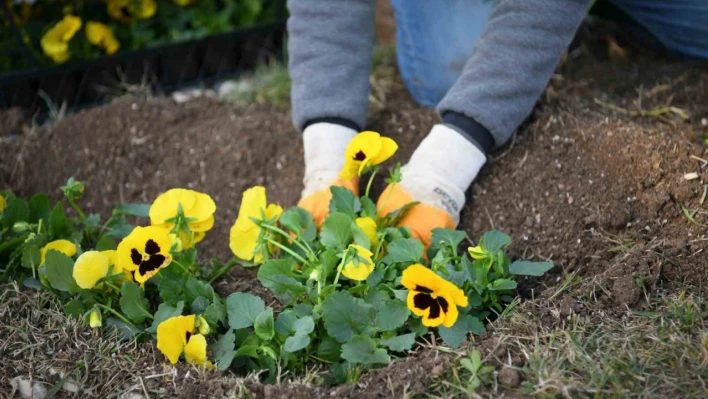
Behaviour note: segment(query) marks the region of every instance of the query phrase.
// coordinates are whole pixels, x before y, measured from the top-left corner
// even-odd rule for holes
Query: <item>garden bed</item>
[[[708,276],[705,238],[705,150],[701,139],[708,131],[708,73],[636,53],[631,59],[605,60],[584,51],[562,65],[532,118],[510,145],[498,151],[475,184],[460,224],[473,237],[488,229],[500,229],[515,238],[510,255],[538,260],[552,259],[557,265],[543,281],[530,280],[524,284],[524,295],[550,304],[534,311],[538,324],[555,325],[566,315],[622,317],[629,309],[640,310],[647,306],[646,294],[656,292],[698,291]],[[92,212],[108,213],[116,202],[148,202],[170,187],[187,187],[211,194],[218,205],[216,226],[202,246],[202,256],[229,257],[228,230],[237,213],[242,191],[255,184],[266,186],[270,201],[290,207],[298,200],[303,170],[301,143],[292,127],[288,109],[266,105],[239,107],[202,98],[179,106],[167,99],[126,100],[78,113],[47,127],[24,129],[24,135],[0,140],[0,188],[10,188],[22,197],[45,191],[59,200],[57,187],[73,175],[87,184],[84,206]],[[134,392],[163,388],[170,394],[197,397],[204,392],[241,392],[246,388],[259,396],[276,397],[350,395],[365,397],[385,397],[424,392],[448,368],[450,356],[427,347],[404,362],[367,373],[356,387],[320,388],[297,385],[262,386],[253,381],[237,381],[216,373],[196,375],[185,366],[179,367],[179,380],[172,374],[140,381]],[[409,98],[398,79],[388,75],[378,78],[373,112],[370,127],[394,138],[402,145],[395,159],[403,163],[436,120],[434,112],[419,109]],[[93,393],[98,396],[135,385],[135,377],[172,373],[150,343],[138,348],[122,347],[112,361],[125,368]],[[6,390],[11,376],[34,374],[35,380],[58,380],[25,361],[26,354],[7,351],[2,389]],[[222,294],[243,290],[266,295],[251,271],[235,270],[215,285]],[[37,319],[36,309],[14,302],[2,314],[2,325],[14,320],[33,320],[41,330],[59,322]],[[68,344],[53,350],[65,357],[50,364],[58,368],[82,360],[85,353]],[[84,334],[88,346],[102,340],[82,326],[63,327],[67,334]],[[656,115],[629,115],[608,105],[634,112],[674,107]],[[38,344],[38,352],[53,345],[34,342],[32,336],[13,335],[26,344]],[[490,352],[496,351],[491,333],[477,340]],[[119,354],[139,354],[143,366],[127,363]],[[82,374],[88,385],[97,386],[97,376]],[[39,301],[32,294],[20,302]],[[697,173],[697,179],[685,179],[688,173]],[[683,121],[681,110],[691,117]]]

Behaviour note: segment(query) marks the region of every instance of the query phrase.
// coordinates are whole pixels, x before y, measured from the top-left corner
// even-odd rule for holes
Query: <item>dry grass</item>
[[[141,343],[134,340],[121,340],[121,335],[117,331],[100,333],[91,329],[82,322],[66,317],[57,301],[48,294],[19,288],[16,284],[0,286],[0,352],[0,397],[20,397],[18,378],[25,380],[24,384],[34,388],[36,397],[85,397],[108,398],[171,397],[251,397],[246,385],[247,380],[204,371],[185,365],[174,367],[164,362],[164,358],[156,350],[153,342]]]
[[[483,361],[496,367],[496,371],[474,395],[480,397],[496,397],[503,393],[506,397],[567,398],[589,397],[598,398],[708,398],[708,302],[704,297],[681,294],[654,298],[650,312],[628,312],[620,319],[606,317],[599,311],[587,316],[572,315],[552,321],[540,316],[547,313],[558,314],[557,304],[525,303],[518,310],[494,325],[493,336],[482,342]],[[435,397],[450,397],[464,394],[470,375],[464,368],[455,367],[444,380],[438,382],[429,394]],[[503,368],[514,370],[521,378],[521,384],[514,386],[503,386],[499,371]]]

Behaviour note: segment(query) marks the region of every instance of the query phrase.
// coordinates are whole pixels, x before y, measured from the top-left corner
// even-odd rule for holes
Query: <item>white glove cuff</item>
[[[357,133],[355,130],[338,124],[321,122],[310,125],[304,130],[303,135],[305,170],[303,181],[304,187],[302,194],[303,198],[329,185],[336,179],[344,164],[344,156],[347,145]]]
[[[428,136],[423,140],[412,156],[408,164],[402,168],[403,179],[400,185],[419,202],[443,209],[453,218],[456,225],[459,221],[459,214],[465,204],[465,193],[487,160],[483,152],[459,133],[444,125],[438,123],[432,129]]]

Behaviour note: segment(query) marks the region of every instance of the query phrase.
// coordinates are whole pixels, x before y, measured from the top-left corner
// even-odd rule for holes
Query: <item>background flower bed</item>
[[[41,110],[41,116],[50,116],[63,108],[75,110],[100,103],[125,94],[167,92],[189,85],[207,84],[215,80],[228,78],[245,72],[268,60],[281,57],[286,13],[284,0],[216,1],[196,3],[182,7],[169,0],[157,0],[155,15],[148,19],[135,18],[129,23],[117,21],[108,16],[106,3],[101,1],[78,2],[81,7],[62,2],[45,7],[41,0],[31,7],[43,9],[40,15],[19,26],[22,32],[13,32],[7,13],[2,13],[3,28],[0,32],[0,108],[20,107],[29,115]],[[82,27],[69,41],[69,57],[64,63],[56,63],[43,53],[40,44],[42,36],[64,17],[64,10],[59,4],[66,6],[68,11],[79,9],[76,15],[82,19]],[[120,46],[116,53],[106,54],[105,49],[90,44],[84,31],[87,22],[96,20],[111,29]],[[192,21],[202,13],[214,9],[222,10],[201,19],[199,27],[191,27]],[[21,13],[21,3],[14,6],[16,13]],[[213,18],[222,23],[208,24]],[[251,13],[241,13],[245,7]]]

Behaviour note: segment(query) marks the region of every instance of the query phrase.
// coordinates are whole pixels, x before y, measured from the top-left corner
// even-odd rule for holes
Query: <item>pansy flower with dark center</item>
[[[428,327],[435,327],[441,325],[448,327],[452,327],[458,319],[459,313],[457,307],[464,307],[468,305],[468,299],[462,290],[423,265],[417,264],[409,266],[403,273],[401,282],[409,291],[407,298],[408,308],[417,316],[422,317],[422,323]]]
[[[169,265],[173,259],[170,253],[173,243],[172,239],[167,228],[159,226],[150,226],[148,227],[136,227],[127,237],[122,240],[117,249],[119,265],[124,269],[132,272],[136,282],[143,283],[152,277],[161,269]]]
[[[364,131],[355,136],[349,143],[345,151],[345,163],[340,173],[340,177],[347,180],[363,174],[367,167],[378,165],[390,158],[397,150],[398,146],[395,141],[387,137],[383,137],[379,133],[371,131]]]
[[[179,360],[180,356],[184,353],[185,359],[188,363],[195,364],[209,368],[213,368],[213,365],[207,359],[207,341],[203,334],[197,333],[196,320],[195,314],[186,316],[178,316],[170,318],[160,323],[157,328],[157,347],[169,360],[172,364],[176,364]]]

